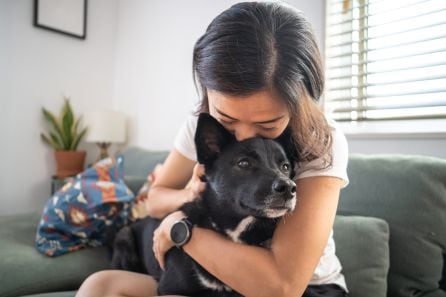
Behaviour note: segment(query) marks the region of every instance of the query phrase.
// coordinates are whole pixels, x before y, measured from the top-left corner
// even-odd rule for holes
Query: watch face
[[[188,229],[185,222],[181,221],[179,221],[173,224],[171,231],[171,238],[174,244],[178,246],[180,246],[185,242],[188,237],[189,230]]]

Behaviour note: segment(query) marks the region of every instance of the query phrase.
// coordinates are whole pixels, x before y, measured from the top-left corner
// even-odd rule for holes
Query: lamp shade
[[[120,112],[107,110],[108,111],[93,111],[85,113],[84,123],[88,128],[86,139],[87,142],[105,143],[120,143],[125,142],[126,138],[126,118],[124,114]]]

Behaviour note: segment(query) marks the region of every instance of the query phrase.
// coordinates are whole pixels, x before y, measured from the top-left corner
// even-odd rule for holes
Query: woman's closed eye
[[[256,126],[262,130],[267,131],[272,131],[277,129],[277,127],[276,126],[272,126],[260,125],[257,124]],[[234,120],[230,120],[219,118],[218,121],[223,124],[226,125],[231,125],[236,123],[238,121]]]
[[[273,131],[277,129],[278,128],[274,126],[272,127],[259,126],[260,129],[264,131]]]
[[[231,120],[227,120],[219,119],[219,120],[222,124],[226,124],[229,125],[234,123],[237,121]]]
[[[219,122],[223,125],[231,125],[237,122],[237,120],[224,118],[220,117],[216,117],[216,118],[218,121]]]

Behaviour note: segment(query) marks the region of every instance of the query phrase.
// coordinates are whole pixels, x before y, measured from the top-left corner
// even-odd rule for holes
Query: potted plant
[[[75,175],[83,171],[86,154],[85,150],[76,150],[81,140],[84,136],[88,128],[84,128],[78,133],[81,117],[77,118],[74,114],[71,107],[70,102],[68,97],[64,97],[64,104],[62,108],[60,116],[56,117],[53,113],[42,107],[43,114],[50,126],[49,134],[46,135],[41,132],[41,139],[53,148],[55,152],[56,166],[56,176],[59,178],[63,178]]]

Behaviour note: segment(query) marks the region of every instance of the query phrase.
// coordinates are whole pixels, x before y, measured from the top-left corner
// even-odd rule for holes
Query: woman
[[[319,51],[309,24],[299,11],[282,3],[249,2],[235,4],[213,20],[202,37],[195,44],[193,60],[193,74],[202,98],[199,111],[210,113],[240,140],[258,136],[266,138],[276,138],[290,125],[300,158],[296,176],[298,203],[293,213],[280,223],[276,229],[269,249],[236,243],[210,230],[193,227],[191,239],[182,247],[186,252],[212,274],[244,296],[346,296],[347,290],[339,262],[334,253],[332,229],[341,188],[349,182],[346,173],[348,153],[345,137],[324,115],[317,103],[323,90],[324,80]],[[173,245],[169,234],[172,224],[185,216],[177,209],[183,204],[196,198],[207,185],[199,180],[205,169],[196,162],[193,139],[197,116],[190,116],[175,140],[175,145],[150,191],[146,206],[150,215],[164,220],[155,232],[153,249],[160,265],[164,266],[164,255]],[[82,285],[77,296],[156,296],[156,283],[150,276],[124,271],[102,271],[92,275]],[[191,178],[190,187],[184,187]]]

